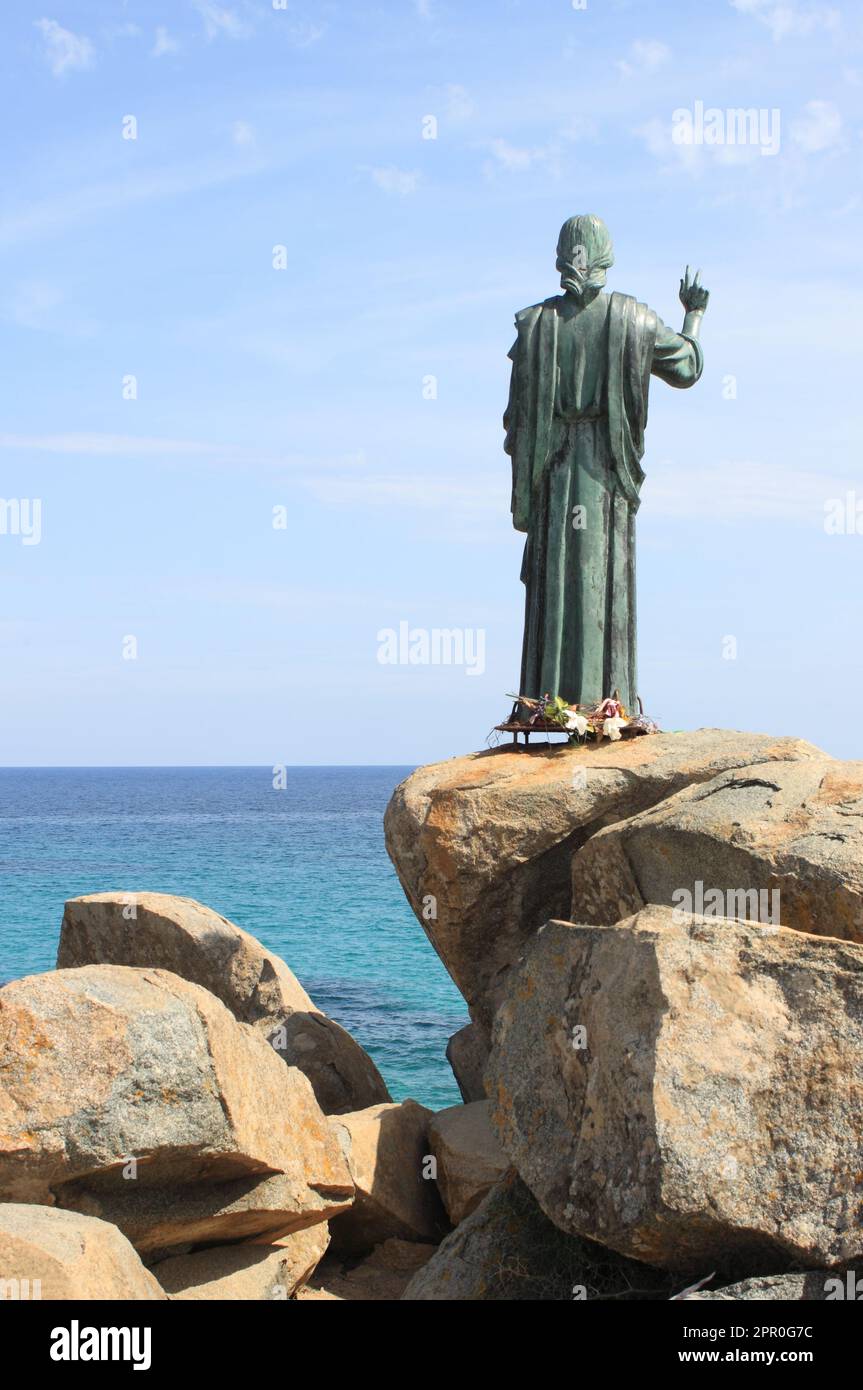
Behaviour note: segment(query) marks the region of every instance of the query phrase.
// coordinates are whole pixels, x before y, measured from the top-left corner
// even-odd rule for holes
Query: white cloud
[[[208,455],[220,447],[196,441],[182,441],[156,437],[141,437],[82,432],[64,434],[34,435],[0,434],[0,449],[43,452],[62,455],[93,455],[102,457],[187,456]]]
[[[820,28],[835,30],[840,26],[839,11],[832,7],[820,4],[801,6],[793,0],[730,0],[732,7],[744,14],[753,16],[769,29],[774,40],[778,42],[787,37],[805,36]]]
[[[505,516],[509,501],[499,473],[485,477],[479,475],[469,482],[460,477],[370,474],[323,478],[312,476],[305,480],[305,486],[320,501],[328,505],[354,507],[362,506],[383,507],[401,506],[412,509],[445,511],[450,517],[489,515]]]
[[[155,57],[176,54],[180,49],[180,43],[172,37],[164,26],[157,26],[154,44],[150,54]]]
[[[659,40],[636,40],[631,46],[626,59],[617,61],[616,65],[620,72],[626,76],[632,76],[639,72],[652,73],[667,63],[671,57],[671,49]]]
[[[807,523],[823,531],[825,504],[832,498],[843,498],[849,486],[848,480],[823,473],[791,470],[785,463],[724,461],[704,468],[665,463],[655,466],[645,485],[645,499],[654,515],[669,518],[692,517],[703,521],[707,515],[714,521],[774,520]],[[721,488],[717,488],[717,476],[722,478]]]
[[[325,27],[308,21],[303,21],[290,26],[287,32],[289,41],[294,48],[301,49],[307,48],[320,40],[326,32]]]
[[[93,45],[87,37],[77,35],[63,28],[56,20],[43,18],[35,22],[35,26],[42,33],[46,48],[45,55],[54,76],[61,76],[68,70],[83,70],[92,67],[95,55]]]
[[[247,468],[308,473],[310,478],[319,479],[322,470],[335,470],[347,477],[347,469],[365,474],[368,462],[362,452],[325,455],[288,454],[245,446],[156,436],[134,436],[92,432],[68,432],[59,434],[34,435],[0,434],[0,450],[44,453],[57,456],[89,456],[93,458],[149,458],[192,462],[198,460],[231,468]]]
[[[503,168],[513,171],[523,171],[530,168],[541,155],[541,150],[515,146],[501,137],[490,141],[490,147],[493,157]]]
[[[804,114],[791,122],[791,139],[806,153],[817,153],[835,146],[840,143],[842,132],[842,119],[837,107],[831,101],[813,100],[805,104]]]
[[[449,84],[446,89],[446,118],[453,123],[459,123],[469,120],[474,113],[475,107],[473,102],[467,91],[463,86],[456,84]]]
[[[778,142],[779,134],[778,119],[770,112],[759,113],[758,137],[741,141],[737,126],[737,111],[729,110],[720,113],[726,135],[724,142],[708,143],[703,139],[678,140],[674,138],[674,121],[655,118],[636,128],[634,134],[642,140],[647,150],[658,162],[663,172],[683,171],[689,174],[701,174],[708,164],[734,166],[749,164],[760,161],[762,148],[771,147],[771,141]],[[709,110],[704,117],[713,115]]]
[[[235,146],[247,146],[255,144],[255,132],[253,127],[247,122],[241,120],[234,122],[232,129],[232,141]]]
[[[52,318],[52,312],[62,303],[63,295],[58,287],[42,280],[22,283],[13,292],[4,316],[19,326],[30,329],[42,329],[49,325]]]
[[[517,146],[502,138],[496,138],[487,143],[493,159],[485,165],[485,173],[491,176],[497,169],[512,173],[524,173],[538,166],[544,166],[549,172],[558,173],[559,150],[556,145],[550,144],[545,146],[531,147]],[[573,134],[564,138],[576,138]]]
[[[104,31],[105,37],[110,40],[114,40],[124,38],[135,38],[140,37],[142,30],[138,25],[132,22],[127,22],[109,28]]]
[[[374,183],[386,193],[402,196],[413,194],[417,188],[420,176],[418,172],[402,170],[394,166],[370,168],[369,173]]]
[[[634,130],[635,134],[642,140],[647,150],[659,163],[663,169],[681,168],[691,172],[698,172],[702,167],[705,151],[705,146],[686,143],[676,143],[673,139],[670,121],[654,118]]]
[[[222,36],[234,39],[246,38],[250,31],[248,26],[235,11],[215,3],[215,0],[193,0],[193,5],[202,18],[207,39],[212,40]]]
[[[95,184],[80,183],[76,188],[43,199],[21,204],[0,217],[0,247],[46,233],[55,235],[60,227],[92,219],[126,206],[163,198],[184,196],[249,176],[259,165],[244,157],[235,156],[232,160],[214,159],[205,164],[178,166],[132,177]]]

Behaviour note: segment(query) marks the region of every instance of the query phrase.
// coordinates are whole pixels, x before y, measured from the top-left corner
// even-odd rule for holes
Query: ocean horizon
[[[461,1100],[444,1054],[448,1036],[468,1021],[467,1008],[412,913],[384,848],[383,813],[394,787],[414,770],[412,766],[297,765],[284,768],[284,787],[276,788],[273,767],[0,767],[0,982],[54,969],[64,901],[97,891],[166,892],[200,900],[255,936],[289,965],[320,1009],[345,1027],[372,1056],[396,1101],[410,1096],[435,1110]]]

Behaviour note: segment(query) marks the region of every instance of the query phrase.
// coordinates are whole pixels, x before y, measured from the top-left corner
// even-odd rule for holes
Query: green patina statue
[[[520,693],[528,697],[560,696],[572,704],[594,702],[619,691],[622,704],[632,712],[636,696],[635,520],[644,473],[641,466],[651,373],[674,387],[689,387],[699,379],[704,362],[698,331],[709,295],[687,268],[679,289],[685,315],[680,335],[667,328],[652,310],[628,295],[602,291],[614,256],[608,229],[599,217],[586,215],[570,218],[561,229],[556,260],[564,293],[516,314],[517,339],[509,355],[513,363],[509,402],[504,418],[505,450],[512,457],[512,511],[514,528],[527,533],[521,576],[527,590]],[[527,719],[526,706],[514,717]]]

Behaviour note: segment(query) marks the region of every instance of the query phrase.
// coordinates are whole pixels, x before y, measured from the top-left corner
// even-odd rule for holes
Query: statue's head
[[[606,279],[605,271],[614,261],[612,240],[605,223],[596,215],[586,214],[569,218],[563,225],[558,239],[556,267],[561,274],[561,287],[580,298],[587,290],[599,291],[605,285]]]

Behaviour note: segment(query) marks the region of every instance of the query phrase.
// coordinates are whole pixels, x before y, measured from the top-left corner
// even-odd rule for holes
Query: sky
[[[401,0],[225,0],[24,0],[3,7],[0,57],[4,173],[0,185],[0,765],[417,764],[482,748],[518,682],[523,608],[520,536],[509,518],[510,464],[501,447],[515,311],[558,292],[554,247],[564,218],[589,211],[606,219],[616,246],[608,287],[635,295],[679,329],[678,280],[688,263],[712,292],[703,327],[704,377],[687,393],[653,381],[638,536],[639,674],[644,707],[668,729],[714,726],[804,736],[839,757],[861,757],[863,484],[860,380],[863,8],[814,0]],[[439,631],[451,632],[453,662],[410,662]],[[757,123],[735,142],[737,108],[756,111]]]

